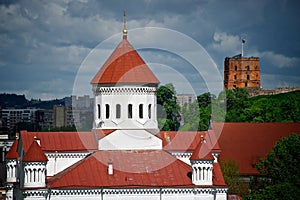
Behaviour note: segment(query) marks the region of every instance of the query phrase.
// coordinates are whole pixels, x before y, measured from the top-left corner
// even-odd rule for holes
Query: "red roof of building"
[[[221,168],[219,164],[220,163],[213,163],[213,182],[214,186],[227,186],[227,184],[225,182]]]
[[[90,84],[108,84],[127,83],[150,84],[159,84],[159,81],[143,60],[137,52],[128,41],[127,39],[123,39],[105,63],[92,80]]]
[[[191,179],[188,174],[191,172],[191,167],[183,162],[175,158],[167,152],[159,150],[131,151],[125,151],[116,150],[112,151],[98,151],[90,156],[81,161],[60,173],[48,182],[49,187],[54,188],[83,188],[90,187],[88,188],[99,187],[142,187],[149,186],[147,187],[176,186],[189,186],[193,185]],[[108,175],[108,163],[112,163],[113,169],[113,175]]]
[[[6,155],[5,158],[8,159],[16,159],[20,157],[17,151],[18,145],[19,140],[17,138],[13,143],[10,149]]]
[[[258,162],[258,158],[262,158],[266,156],[268,152],[272,149],[274,145],[280,138],[289,136],[292,133],[296,133],[300,134],[300,123],[214,123],[213,127],[214,127],[215,132],[220,133],[219,143],[223,153],[220,154],[220,160],[234,160],[238,164],[240,173],[243,175],[257,175],[258,171],[254,168],[254,164]]]
[[[192,154],[192,157],[191,155],[190,160],[214,160],[214,157],[212,155],[209,143],[206,139],[201,140],[199,144],[198,144],[196,148]]]
[[[46,156],[41,148],[35,140],[34,139],[31,145],[23,158],[23,162],[47,162],[48,160]]]
[[[162,140],[163,142],[163,146],[164,150],[173,151],[187,151],[189,152],[194,151],[200,142],[201,135],[205,137],[209,145],[211,145],[208,147],[214,151],[212,152],[220,152],[220,148],[217,139],[218,139],[215,134],[213,130],[209,130],[207,131],[202,131],[198,132],[194,131],[185,131],[187,132],[181,131],[161,131],[159,136]],[[205,136],[208,135],[207,137]]]
[[[95,134],[91,132],[33,132],[21,131],[21,139],[23,146],[25,152],[27,152],[35,136],[40,140],[40,145],[43,151],[50,152],[56,152],[54,151],[63,152],[85,152],[94,151],[98,149],[97,142],[95,138]]]

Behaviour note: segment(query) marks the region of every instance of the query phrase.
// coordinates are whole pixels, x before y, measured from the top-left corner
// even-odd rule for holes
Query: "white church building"
[[[127,39],[127,31],[124,22],[123,38],[111,55],[91,81],[95,98],[93,130],[89,132],[35,132],[21,131],[10,150],[6,156],[7,176],[7,200],[15,199],[36,200],[122,200],[136,199],[154,200],[226,200],[228,187],[225,183],[218,161],[218,157],[221,152],[214,131],[192,132],[159,131],[157,117],[156,93],[159,81]]]

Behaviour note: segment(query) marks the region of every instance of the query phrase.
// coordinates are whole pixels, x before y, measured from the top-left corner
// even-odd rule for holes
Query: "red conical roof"
[[[20,157],[17,151],[18,144],[19,140],[17,139],[16,139],[8,152],[5,157],[7,159],[16,159]]]
[[[201,140],[199,144],[198,145],[190,158],[190,160],[214,160],[214,158],[211,152],[211,149],[209,149],[206,139],[202,138],[201,139]]]
[[[125,37],[117,47],[92,80],[90,84],[109,84],[126,83],[133,84],[131,83],[146,84],[159,84],[159,81],[137,52],[128,41]]]
[[[23,159],[23,162],[47,162],[48,160],[46,156],[41,148],[38,143],[34,140]]]

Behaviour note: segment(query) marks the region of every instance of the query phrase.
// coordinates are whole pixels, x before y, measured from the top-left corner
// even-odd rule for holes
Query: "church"
[[[226,200],[228,187],[225,183],[218,159],[222,153],[214,130],[198,132],[185,132],[159,131],[157,117],[156,91],[160,82],[128,40],[127,35],[126,23],[124,21],[123,38],[110,56],[91,81],[94,98],[94,112],[93,129],[89,132],[35,132],[21,131],[6,156],[7,176],[7,199],[44,200],[73,200],[80,199],[123,200],[132,199],[155,200],[202,200]]]

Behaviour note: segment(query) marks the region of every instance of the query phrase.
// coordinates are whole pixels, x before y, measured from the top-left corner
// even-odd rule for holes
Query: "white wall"
[[[86,157],[86,156],[91,153],[82,153],[78,152],[74,153],[74,152],[65,153],[61,153],[57,152],[51,153],[47,152],[46,155],[48,159],[47,166],[47,176],[53,176],[58,173],[71,166],[77,162],[81,160]]]

